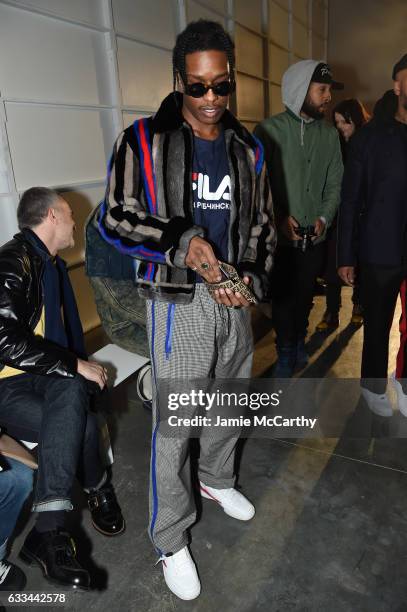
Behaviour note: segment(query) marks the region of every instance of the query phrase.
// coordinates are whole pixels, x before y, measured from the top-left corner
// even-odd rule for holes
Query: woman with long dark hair
[[[333,330],[339,326],[339,312],[341,305],[341,294],[342,282],[337,274],[336,267],[336,241],[337,229],[335,220],[330,229],[330,235],[327,241],[327,249],[326,268],[324,274],[324,278],[326,282],[326,309],[322,319],[315,329],[322,332]],[[346,161],[350,141],[355,134],[371,117],[358,99],[347,99],[338,103],[332,111],[332,120],[339,133],[344,165]],[[356,284],[352,295],[353,306],[351,323],[357,325],[363,323],[363,316],[359,296],[359,288]]]

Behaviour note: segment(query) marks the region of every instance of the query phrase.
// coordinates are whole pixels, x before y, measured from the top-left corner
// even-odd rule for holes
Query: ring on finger
[[[202,262],[200,266],[203,270],[209,270],[211,267],[211,265],[207,262]]]

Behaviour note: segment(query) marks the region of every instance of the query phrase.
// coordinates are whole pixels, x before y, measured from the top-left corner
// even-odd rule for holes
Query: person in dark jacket
[[[82,329],[75,299],[64,262],[58,255],[58,251],[73,246],[74,219],[69,204],[54,191],[43,187],[35,187],[26,191],[21,198],[17,212],[20,233],[0,248],[0,424],[12,437],[38,443],[38,475],[34,495],[33,511],[38,513],[36,523],[24,542],[20,557],[29,564],[39,564],[46,578],[58,584],[87,589],[90,585],[90,574],[78,563],[72,539],[65,526],[66,511],[72,510],[71,490],[77,472],[87,494],[94,527],[103,534],[113,536],[123,532],[125,525],[112,485],[108,482],[106,469],[99,455],[98,431],[95,414],[89,411],[89,396],[106,385],[106,371],[101,365],[87,360]]]
[[[339,313],[341,305],[341,294],[342,282],[337,273],[336,259],[337,241],[337,219],[336,216],[328,232],[326,244],[326,261],[324,275],[326,283],[326,310],[321,321],[316,327],[317,331],[324,332],[335,329],[339,326]],[[332,111],[332,120],[338,131],[340,138],[343,161],[345,165],[351,140],[355,133],[371,118],[361,102],[357,99],[345,99],[338,103]],[[362,308],[360,302],[359,287],[357,283],[354,288],[352,297],[353,305],[351,323],[357,325],[363,322]]]
[[[402,310],[399,323],[400,343],[396,361],[396,371],[392,375],[391,379],[396,388],[398,399],[398,406],[401,413],[407,416],[407,401],[400,383],[398,379],[402,378],[405,365],[405,353],[407,345],[407,280],[403,279],[400,289],[400,298]],[[381,120],[385,120],[396,115],[398,104],[398,98],[393,89],[386,91],[380,99],[375,104],[373,112],[374,116]]]
[[[161,561],[166,585],[181,599],[189,600],[198,597],[201,588],[197,570],[188,549],[188,531],[196,517],[189,459],[189,440],[167,435],[160,420],[156,381],[160,379],[250,378],[253,347],[247,300],[242,292],[222,287],[210,294],[204,282],[214,283],[222,280],[219,260],[232,265],[259,300],[265,295],[275,244],[271,197],[261,145],[227,109],[228,100],[235,87],[234,43],[220,24],[204,20],[189,24],[179,35],[173,53],[174,91],[165,98],[156,114],[127,128],[117,139],[110,164],[106,197],[99,214],[99,229],[107,244],[134,258],[137,265],[137,287],[147,304],[147,328],[154,380],[151,467],[150,537]],[[235,488],[234,461],[238,432],[225,428],[220,439],[204,427],[200,436],[199,495],[215,502],[227,514],[245,522],[253,517],[256,510],[246,497]]]
[[[361,288],[361,299],[364,312],[364,336],[361,371],[362,381],[362,392],[373,412],[390,417],[393,411],[386,395],[389,335],[398,293],[407,275],[407,208],[406,203],[407,181],[407,53],[393,68],[394,92],[399,100],[394,116],[387,119],[375,118],[360,130],[353,140],[345,171],[338,222],[338,272],[344,282],[351,286],[355,285],[355,264],[360,261],[359,273]],[[401,380],[399,384],[399,401],[405,397],[407,390],[406,383]],[[406,359],[399,371],[402,379],[406,378]]]
[[[397,111],[398,103],[398,98],[395,94],[393,88],[385,92],[382,97],[377,100],[374,106],[373,111],[373,115],[376,119],[381,120],[387,120],[392,117],[394,117]]]

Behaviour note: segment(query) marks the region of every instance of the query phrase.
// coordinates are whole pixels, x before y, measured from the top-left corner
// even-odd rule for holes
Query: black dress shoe
[[[114,489],[111,484],[107,484],[99,489],[88,494],[88,505],[91,512],[93,525],[97,531],[108,536],[115,536],[124,533],[125,529],[125,521],[122,514],[121,509],[117,501]]]
[[[56,531],[38,532],[34,527],[28,535],[18,556],[26,563],[30,565],[37,563],[42,570],[45,578],[53,584],[69,586],[82,589],[88,589],[90,585],[90,577],[88,572],[80,566],[76,558],[76,550],[74,541],[68,533],[61,528]]]
[[[26,584],[26,577],[23,571],[17,566],[4,559],[5,560],[0,561],[0,591],[20,591],[24,589]]]

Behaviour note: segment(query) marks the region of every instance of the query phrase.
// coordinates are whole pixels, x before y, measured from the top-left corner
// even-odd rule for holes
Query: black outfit
[[[359,268],[361,288],[361,297],[364,310],[364,336],[361,373],[363,384],[373,392],[382,394],[386,391],[387,378],[389,335],[394,316],[394,312],[401,285],[407,278],[407,263],[396,266],[382,266],[374,264],[362,263]],[[407,379],[406,358],[404,354],[404,367],[402,364],[400,374],[403,379]],[[407,392],[406,380],[400,380],[404,391]]]
[[[407,127],[394,119],[386,121],[374,119],[356,133],[353,139],[344,176],[338,222],[338,266],[354,266],[358,261],[361,287],[361,299],[364,312],[364,343],[362,359],[362,375],[364,386],[377,393],[384,393],[387,378],[389,333],[397,297],[402,281],[407,278]],[[403,371],[402,378],[406,377],[407,371]]]
[[[337,272],[337,217],[333,225],[328,231],[326,243],[326,265],[323,277],[326,282],[326,308],[327,312],[338,315],[342,304],[341,297],[341,290],[343,285],[342,281]],[[360,287],[359,279],[353,288],[352,297],[353,304],[358,306],[361,304]]]
[[[340,280],[334,283],[328,281],[326,289],[326,308],[327,312],[334,314],[338,314],[340,310],[342,303],[341,298],[341,294],[342,284]],[[354,288],[352,294],[352,301],[355,306],[361,306],[360,283],[359,279],[357,283]]]
[[[337,233],[338,229],[337,222],[337,214],[332,224],[327,233],[326,243],[325,268],[323,273],[323,277],[326,282],[326,311],[334,315],[338,315],[342,304],[341,299],[341,290],[343,285],[342,281],[337,272]],[[360,294],[360,287],[358,282],[354,288],[352,294],[352,301],[354,305],[360,305],[361,301]],[[347,153],[351,142],[346,142],[340,137],[342,156],[344,166],[346,165]]]
[[[338,246],[338,266],[355,265],[358,259],[362,262],[380,265],[396,266],[401,264],[406,252],[407,208],[406,204],[407,190],[407,127],[394,119],[386,122],[373,119],[359,130],[352,141],[343,181],[338,220],[339,235]]]
[[[323,242],[310,247],[303,253],[300,248],[288,246],[281,246],[276,250],[275,261],[272,277],[273,322],[277,333],[277,346],[297,345],[298,340],[305,338],[307,331],[309,314],[312,308],[315,280],[321,269],[323,261],[325,246]]]

